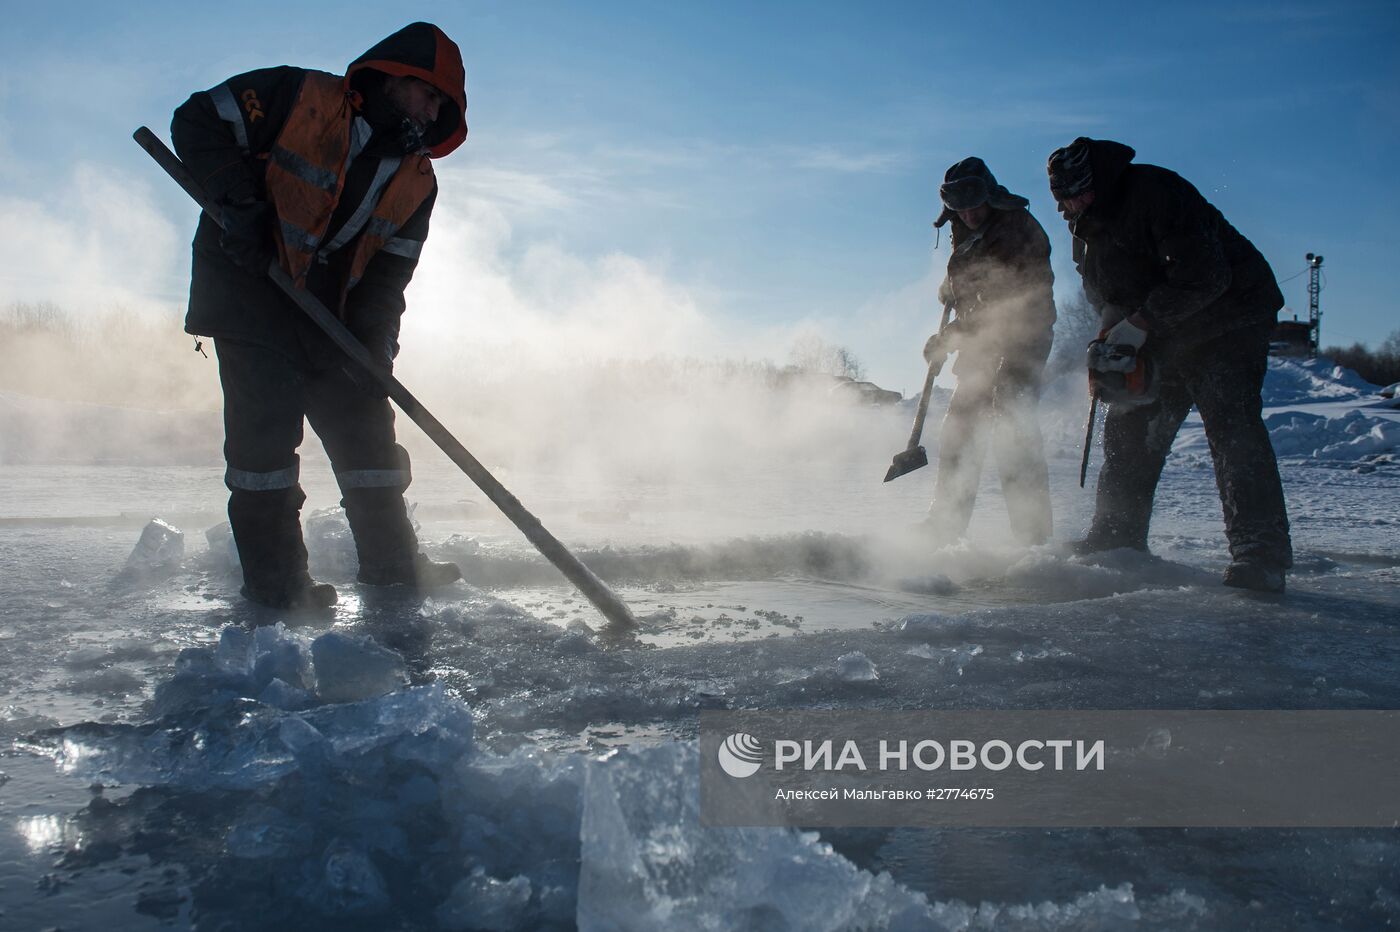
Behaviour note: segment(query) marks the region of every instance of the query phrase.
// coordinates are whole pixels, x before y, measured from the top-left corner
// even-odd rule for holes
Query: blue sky
[[[1400,205],[1400,3],[995,4],[287,3],[11,6],[0,42],[0,221],[0,300],[84,302],[61,256],[32,250],[78,250],[83,269],[90,288],[178,310],[191,212],[128,137],[143,122],[167,137],[170,111],[191,92],[252,67],[288,63],[337,70],[377,39],[415,18],[436,21],[461,45],[467,65],[470,138],[442,167],[443,188],[463,194],[462,209],[435,219],[434,238],[491,251],[499,288],[454,286],[482,303],[505,288],[531,302],[547,325],[551,296],[624,267],[666,305],[703,318],[716,352],[776,356],[794,328],[805,327],[851,347],[879,381],[915,390],[918,346],[937,320],[932,294],[949,249],[932,250],[937,185],[948,164],[975,153],[1014,191],[1025,195],[1052,238],[1061,292],[1074,286],[1066,233],[1044,186],[1044,157],[1079,134],[1118,139],[1191,180],[1263,251],[1281,280],[1303,270],[1306,251],[1326,255],[1324,342],[1378,341],[1399,327],[1392,225]],[[1304,275],[1282,284],[1290,309],[1306,312]],[[467,268],[472,257],[438,252],[424,259]],[[440,231],[457,222],[478,226],[455,237]],[[492,327],[490,309],[478,308],[474,326]]]

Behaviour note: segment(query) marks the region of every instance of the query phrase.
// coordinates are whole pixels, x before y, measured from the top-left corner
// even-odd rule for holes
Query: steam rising
[[[861,343],[842,341],[814,320],[762,325],[725,316],[712,294],[674,280],[664,266],[624,254],[578,256],[555,242],[516,243],[508,202],[491,200],[445,171],[428,246],[410,289],[396,374],[476,454],[522,495],[574,503],[578,509],[614,507],[663,524],[675,517],[689,538],[697,516],[740,500],[753,502],[746,532],[867,526],[875,511],[901,524],[921,519],[932,491],[933,468],[882,491],[878,477],[906,441],[913,408],[871,408],[838,386],[833,374],[860,375],[862,357],[906,359],[917,374],[919,342],[933,329],[931,290],[940,269],[865,308]],[[119,462],[220,465],[218,364],[194,351],[194,340],[181,331],[193,217],[160,213],[148,185],[81,166],[68,193],[52,206],[31,200],[0,202],[0,254],[13,256],[0,311],[0,462]],[[442,461],[417,429],[400,416],[400,435],[419,464]],[[923,439],[933,457],[946,391],[939,391]],[[315,471],[319,445],[309,436],[301,451]],[[1004,511],[984,523],[1005,533]],[[74,407],[35,399],[53,399],[103,407]],[[883,386],[917,392],[917,384]]]

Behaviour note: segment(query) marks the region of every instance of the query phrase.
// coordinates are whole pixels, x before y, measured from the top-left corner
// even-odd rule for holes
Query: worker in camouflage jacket
[[[1013,532],[1023,544],[1043,544],[1053,533],[1047,471],[1037,413],[1041,376],[1051,345],[1055,312],[1049,241],[1042,227],[1028,211],[1028,201],[1001,186],[981,159],[972,156],[948,168],[940,193],[944,208],[935,225],[952,224],[952,251],[938,296],[957,313],[925,346],[925,359],[955,350],[959,354],[953,369],[958,381],[941,427],[936,493],[927,523],[939,540],[956,539],[965,533],[970,521],[989,433],[992,437]]]
[[[464,70],[458,47],[433,24],[413,23],[382,41],[351,64],[344,76],[285,66],[246,72],[192,96],[173,114],[172,135],[177,154],[223,213],[225,229],[202,215],[195,237],[187,332],[213,337],[223,389],[229,516],[244,576],[243,595],[256,602],[282,608],[327,606],[337,601],[334,587],[311,580],[300,524],[299,448],[306,419],[321,439],[334,469],[359,557],[359,581],[373,585],[441,585],[461,578],[456,565],[432,562],[422,555],[402,496],[411,479],[408,455],[396,442],[393,413],[383,390],[335,346],[267,276],[270,263],[276,260],[295,282],[334,311],[384,368],[393,366],[405,293],[426,238],[437,189],[431,160],[451,153],[466,138]]]
[[[1147,403],[1110,403],[1104,430],[1104,465],[1099,477],[1094,517],[1086,538],[1074,546],[1083,553],[1123,547],[1145,550],[1155,490],[1174,437],[1193,404],[1199,408],[1212,455],[1232,561],[1223,578],[1228,586],[1280,592],[1293,559],[1286,508],[1275,456],[1261,414],[1268,345],[1283,298],[1268,262],[1189,182],[1167,169],[1133,162],[1135,150],[1118,142],[1080,138],[1049,156],[1050,187],[1073,235],[1074,258],[1090,302],[1100,310],[1104,344],[1149,357],[1156,376]]]

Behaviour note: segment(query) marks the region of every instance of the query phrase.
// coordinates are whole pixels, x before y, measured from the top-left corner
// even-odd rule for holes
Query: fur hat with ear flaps
[[[944,182],[940,187],[940,197],[944,207],[935,223],[935,227],[941,227],[960,210],[971,210],[985,203],[997,210],[1013,210],[1026,207],[1030,204],[1026,198],[1013,194],[997,182],[994,176],[979,157],[969,157],[951,166],[945,174]]]

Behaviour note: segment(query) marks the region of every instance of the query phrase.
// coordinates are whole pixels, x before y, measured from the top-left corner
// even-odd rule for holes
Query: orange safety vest
[[[344,78],[323,72],[308,71],[290,113],[266,159],[266,189],[279,221],[276,233],[280,262],[298,287],[304,287],[306,275],[317,254],[343,190],[354,115]],[[405,156],[393,177],[389,180],[357,240],[347,281],[342,283],[337,313],[343,313],[345,293],[359,280],[370,260],[402,227],[434,189],[435,182],[432,164],[426,152]]]

